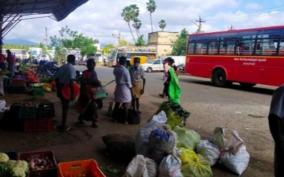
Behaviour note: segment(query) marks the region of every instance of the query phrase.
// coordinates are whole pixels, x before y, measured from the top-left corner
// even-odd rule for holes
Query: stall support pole
[[[2,54],[3,44],[3,16],[4,15],[0,14],[0,54]]]

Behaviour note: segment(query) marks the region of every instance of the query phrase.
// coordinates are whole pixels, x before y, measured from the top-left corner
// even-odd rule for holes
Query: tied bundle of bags
[[[228,138],[227,136],[226,138],[225,129],[223,128],[216,128],[214,132],[214,136],[212,137],[211,142],[216,145],[217,145],[221,152],[219,163],[223,165],[227,168],[234,173],[238,175],[242,175],[243,173],[247,168],[249,163],[250,157],[243,140],[242,139],[239,135],[237,131],[233,130]]]
[[[185,126],[187,118],[190,116],[190,113],[183,108],[178,104],[169,102],[166,102],[162,103],[158,111],[156,112],[158,113],[162,111],[163,111],[166,113],[167,119],[167,123],[172,129],[176,127],[177,126]]]
[[[201,154],[210,164],[212,166],[216,164],[218,162],[222,165],[229,169],[232,172],[238,175],[242,175],[247,168],[249,163],[250,156],[247,150],[243,140],[240,137],[237,131],[232,131],[231,134],[225,134],[225,131],[226,132],[224,128],[217,127],[214,131],[214,135],[209,139],[211,140],[201,140],[199,144],[197,145],[196,149],[197,153]]]

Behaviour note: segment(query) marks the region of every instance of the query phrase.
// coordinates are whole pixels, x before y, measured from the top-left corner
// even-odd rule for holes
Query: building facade
[[[152,46],[156,48],[157,54],[158,57],[170,55],[172,54],[173,46],[174,42],[178,39],[179,33],[177,32],[168,32],[161,31],[157,32],[153,32],[148,34],[148,46]]]

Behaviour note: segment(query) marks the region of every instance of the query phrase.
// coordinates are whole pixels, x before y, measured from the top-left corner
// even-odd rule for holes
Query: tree
[[[148,10],[150,14],[151,28],[152,33],[153,31],[153,26],[152,17],[152,13],[155,12],[156,8],[157,8],[155,0],[149,0],[147,3],[147,10]]]
[[[145,46],[145,42],[144,37],[142,34],[141,36],[138,37],[140,38],[138,38],[136,43],[134,44],[137,46]]]
[[[55,36],[57,35],[51,37],[51,45],[54,47],[56,47],[57,54],[62,55],[65,53],[61,51],[65,51],[65,49],[80,49],[81,55],[82,57],[96,53],[96,49],[95,45],[98,41],[95,39],[85,36],[82,34],[76,31],[71,30],[68,26],[64,27],[59,30],[59,36]]]
[[[178,38],[175,42],[173,46],[173,55],[183,56],[186,55],[186,48],[188,33],[186,29],[183,29],[180,34]]]
[[[126,6],[123,10],[121,15],[123,18],[127,23],[131,34],[134,42],[134,44],[136,40],[131,27],[130,22],[132,21],[139,16],[139,7],[138,9],[137,5],[133,4],[132,5]]]
[[[160,20],[159,25],[160,28],[163,32],[166,26],[167,25],[165,20],[161,19],[163,20]]]
[[[119,47],[128,46],[129,42],[127,40],[120,38],[118,42],[120,43],[118,45]]]
[[[140,34],[140,32],[139,31],[142,25],[142,23],[140,19],[136,18],[132,21],[134,22],[132,26],[133,26],[133,27],[136,31],[137,38],[139,38]]]
[[[104,55],[108,55],[112,52],[111,51],[114,47],[114,45],[112,44],[108,44],[104,46],[102,50],[102,52]]]

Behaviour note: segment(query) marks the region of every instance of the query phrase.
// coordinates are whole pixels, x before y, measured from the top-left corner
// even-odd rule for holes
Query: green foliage
[[[139,40],[140,32],[139,31],[142,25],[142,23],[140,19],[136,18],[133,20],[133,24],[132,25],[135,30],[136,30],[136,34],[138,38],[137,40]]]
[[[133,4],[132,5],[126,6],[122,11],[121,15],[123,18],[128,24],[129,29],[132,36],[134,42],[136,41],[135,37],[134,37],[130,23],[132,21],[134,21],[134,19],[138,18],[139,14],[139,9],[137,5]]]
[[[150,0],[146,3],[147,9],[148,10],[150,14],[151,27],[152,33],[153,31],[153,24],[152,20],[153,22],[152,18],[152,14],[156,9],[157,8],[155,0]]]
[[[138,31],[139,31],[142,25],[142,23],[140,19],[136,18],[132,21],[134,22],[132,26],[134,27],[132,28],[134,28]]]
[[[120,39],[119,42],[119,47],[127,46],[129,43],[128,41],[124,39]]]
[[[145,42],[144,37],[142,34],[141,37],[140,35],[135,44],[137,46],[145,46]]]
[[[94,45],[98,42],[98,41],[92,38],[85,36],[82,34],[76,31],[71,30],[68,26],[64,27],[59,30],[59,36],[53,36],[49,39],[51,39],[51,45],[54,47],[56,47],[56,56],[59,55],[58,58],[59,59],[61,60],[62,55],[65,55],[67,49],[80,49],[81,53],[81,54],[83,57],[87,55],[95,54],[97,49],[96,48]]]
[[[128,24],[131,20],[132,21],[139,16],[139,9],[137,5],[135,4],[131,4],[133,5],[126,6],[123,10],[121,15]]]
[[[2,48],[7,49],[20,49],[27,50],[31,47],[35,47],[31,45],[24,45],[10,44],[6,44],[2,46],[4,47]]]
[[[173,55],[183,56],[186,55],[186,48],[188,33],[186,29],[183,29],[180,34],[178,38],[175,42],[173,46]]]
[[[102,51],[104,55],[108,55],[112,52],[111,51],[114,47],[114,45],[112,44],[108,44],[104,46],[102,50]]]
[[[151,13],[153,13],[156,9],[157,8],[155,0],[149,0],[147,3],[147,10]]]
[[[161,19],[163,20],[160,20],[159,25],[160,28],[163,32],[166,26],[167,25],[165,20]]]

